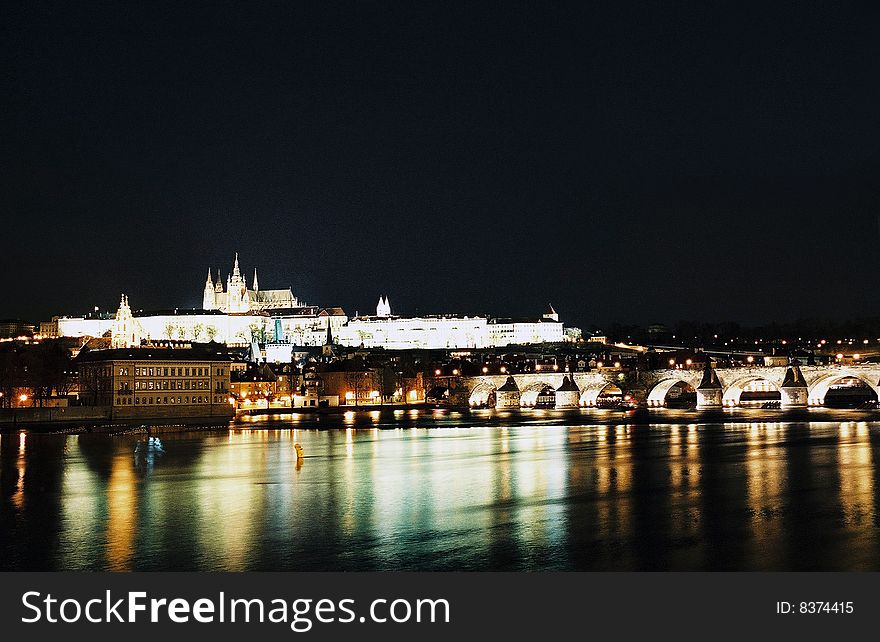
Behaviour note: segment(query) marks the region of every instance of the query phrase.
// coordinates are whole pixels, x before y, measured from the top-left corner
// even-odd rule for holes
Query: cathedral
[[[245,277],[241,274],[238,256],[236,252],[233,270],[227,279],[226,290],[224,290],[220,273],[218,268],[216,284],[212,279],[211,270],[208,269],[203,298],[203,310],[218,310],[227,314],[244,314],[266,310],[295,308],[301,305],[290,289],[268,290],[260,290],[258,280],[257,273],[255,268],[252,289],[248,288]]]

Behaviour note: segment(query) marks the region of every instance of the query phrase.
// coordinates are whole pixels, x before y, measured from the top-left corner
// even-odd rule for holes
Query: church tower
[[[387,317],[391,315],[391,308],[386,295],[384,298],[381,295],[377,304],[376,311],[376,317]]]
[[[216,289],[212,279],[210,268],[209,267],[207,274],[207,278],[204,291],[202,308],[205,310],[213,310],[217,308],[215,296]]]
[[[111,348],[128,348],[140,346],[141,340],[140,326],[133,317],[126,295],[122,294],[119,308],[118,308],[115,319],[111,327]]]
[[[238,314],[245,313],[250,311],[250,299],[245,278],[242,276],[239,264],[238,254],[236,252],[233,270],[228,278],[227,287],[227,307],[226,312],[230,314]]]

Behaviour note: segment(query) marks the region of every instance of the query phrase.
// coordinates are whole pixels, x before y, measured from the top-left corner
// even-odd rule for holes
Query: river
[[[618,411],[529,412],[418,410],[349,413],[345,415],[265,417],[208,431],[137,433],[119,435],[10,433],[0,436],[0,570],[743,570],[880,570],[880,415],[876,412],[822,410],[789,413],[741,410],[715,413],[662,410],[637,423]],[[298,461],[293,444],[301,443],[305,457]]]

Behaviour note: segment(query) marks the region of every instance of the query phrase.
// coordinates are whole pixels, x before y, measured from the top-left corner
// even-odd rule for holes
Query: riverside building
[[[230,417],[233,411],[229,402],[231,358],[225,350],[215,344],[207,344],[199,347],[174,349],[145,347],[86,351],[78,357],[79,372],[80,404],[88,406],[111,407],[111,418],[181,418]]]

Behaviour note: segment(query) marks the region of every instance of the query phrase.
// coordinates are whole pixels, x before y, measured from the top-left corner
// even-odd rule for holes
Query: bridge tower
[[[496,408],[520,408],[521,395],[520,390],[512,376],[508,376],[507,382],[496,390]]]
[[[723,388],[721,383],[711,364],[711,358],[707,358],[706,365],[704,369],[702,379],[696,390],[698,409],[717,408],[722,407],[723,395]]]
[[[807,406],[809,394],[808,387],[796,361],[786,372],[783,382],[780,388],[781,402],[781,407],[786,408]]]
[[[580,389],[574,381],[566,375],[561,385],[556,389],[555,404],[555,408],[573,408],[578,407],[581,393]]]

